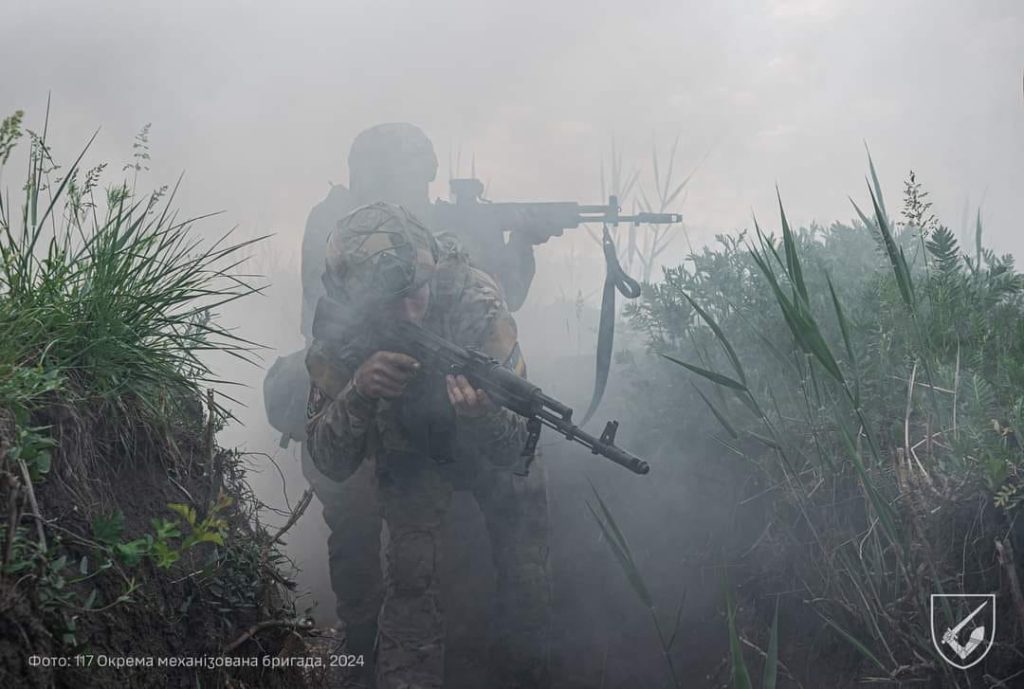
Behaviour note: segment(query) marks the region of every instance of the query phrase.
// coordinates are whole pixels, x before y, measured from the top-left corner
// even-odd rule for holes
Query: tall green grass
[[[992,544],[1008,538],[1024,495],[1024,455],[1017,437],[1024,410],[1024,277],[1015,271],[1013,260],[983,248],[979,220],[972,252],[962,250],[954,233],[937,222],[916,178],[908,179],[900,221],[892,220],[871,162],[867,214],[854,202],[859,224],[793,229],[779,199],[779,234],[768,233],[755,219],[753,233],[719,238],[717,246],[692,254],[688,263],[665,271],[662,282],[647,285],[642,303],[629,309],[633,324],[646,334],[652,350],[683,368],[693,384],[688,390],[655,380],[647,407],[662,408],[664,432],[699,434],[709,421],[719,428],[716,439],[726,450],[747,458],[769,496],[768,528],[748,564],[769,578],[795,580],[824,625],[864,659],[863,678],[910,678],[946,672],[927,636],[930,593],[987,592],[1001,586]],[[708,415],[681,419],[675,410],[700,408]]]
[[[203,356],[214,349],[249,359],[255,344],[220,325],[213,316],[216,309],[258,291],[252,280],[239,271],[244,249],[255,240],[230,244],[228,234],[205,242],[195,226],[203,217],[179,218],[174,206],[177,186],[142,194],[135,187],[142,160],[148,158],[145,129],[137,142],[132,178],[105,184],[105,164],[86,169],[81,166],[89,145],[65,168],[55,161],[46,137],[49,116],[40,135],[24,128],[20,111],[0,123],[0,179],[18,145],[29,139],[20,204],[12,204],[9,189],[0,194],[0,380],[25,370],[45,371],[61,380],[64,395],[95,404],[94,410],[121,413],[136,411],[154,421],[178,403],[201,400],[199,387],[216,382]],[[0,387],[8,396],[0,404],[31,406],[39,395],[31,386]]]
[[[20,111],[0,122],[0,180],[12,164],[22,173],[19,197],[6,188],[0,193],[0,478],[0,494],[5,520],[0,526],[0,597],[14,627],[46,626],[45,646],[68,653],[118,640],[106,633],[110,624],[128,625],[173,607],[181,616],[201,611],[227,629],[256,619],[292,613],[268,587],[289,583],[276,570],[282,558],[259,523],[260,504],[248,489],[237,455],[219,450],[214,434],[226,411],[215,401],[211,352],[222,352],[251,361],[258,346],[219,323],[215,311],[260,290],[240,268],[248,247],[260,239],[231,243],[228,233],[206,239],[197,223],[209,216],[180,218],[175,208],[177,186],[144,193],[137,188],[148,161],[148,126],[136,139],[130,164],[111,176],[104,164],[83,168],[88,144],[68,167],[58,163],[47,140],[48,115],[40,134],[23,127]],[[171,503],[166,507],[188,518],[188,531],[157,506],[166,498],[165,488],[183,493],[189,503]],[[44,637],[9,634],[28,656]],[[136,609],[113,620],[124,604]],[[35,532],[20,522],[33,516]],[[203,542],[217,546],[205,551],[193,546]],[[23,165],[17,155],[27,142]]]

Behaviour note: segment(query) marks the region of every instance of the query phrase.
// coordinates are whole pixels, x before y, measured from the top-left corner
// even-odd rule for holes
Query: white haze
[[[848,221],[854,214],[847,195],[866,203],[867,141],[892,208],[898,207],[904,176],[913,167],[943,221],[960,232],[980,204],[990,246],[1024,254],[1024,233],[1019,232],[1024,174],[1024,4],[1017,0],[820,0],[605,2],[519,0],[515,3],[358,1],[321,3],[223,2],[8,2],[0,11],[0,116],[24,108],[28,126],[40,128],[47,94],[52,94],[51,141],[60,160],[69,163],[97,126],[102,128],[86,162],[110,161],[114,173],[131,157],[133,136],[150,121],[151,169],[140,178],[141,189],[172,183],[185,170],[179,201],[187,213],[226,211],[198,227],[211,235],[236,224],[242,236],[275,233],[258,252],[253,270],[268,272],[274,283],[265,300],[229,316],[244,335],[285,351],[298,346],[297,251],[307,212],[328,190],[328,182],[348,182],[345,160],[352,137],[367,126],[388,121],[416,122],[433,138],[442,165],[432,195],[445,196],[448,176],[475,173],[487,182],[491,199],[599,201],[601,165],[607,166],[614,138],[628,168],[642,167],[641,184],[652,193],[651,146],[664,154],[679,135],[677,178],[700,165],[678,209],[684,213],[692,245],[749,225],[752,212],[768,227],[777,228],[776,183],[792,223]],[[576,293],[592,296],[602,277],[597,248],[582,230],[541,247],[537,281],[519,323],[533,371],[559,370],[547,356],[554,342],[565,355],[593,350],[593,312],[571,318]],[[235,393],[248,407],[237,412],[247,426],[231,428],[220,442],[276,454],[293,498],[303,486],[296,459],[277,449],[262,413],[259,370],[225,362],[217,373],[251,386]],[[324,526],[318,515],[304,519],[289,536],[291,549],[324,597]],[[580,405],[589,392],[552,377],[544,387]],[[263,463],[256,489],[277,505],[278,476]],[[666,257],[677,261],[688,247],[680,240]]]
[[[248,229],[297,235],[308,209],[332,182],[346,181],[345,154],[355,133],[380,121],[407,120],[421,125],[435,141],[442,167],[434,192],[444,196],[449,151],[462,151],[462,175],[468,174],[472,156],[493,197],[598,200],[600,166],[615,136],[629,165],[647,163],[653,138],[664,151],[677,134],[681,137],[680,165],[688,171],[707,154],[682,207],[696,238],[748,226],[752,210],[763,220],[775,220],[774,184],[778,184],[793,221],[850,219],[849,195],[864,200],[865,142],[870,146],[893,204],[908,169],[915,168],[944,220],[958,230],[966,202],[972,215],[980,202],[993,245],[1008,252],[1024,249],[1016,230],[1020,189],[1024,188],[1024,106],[1020,79],[1024,63],[1024,4],[1014,0],[951,1],[947,0],[785,0],[705,2],[478,2],[144,2],[8,2],[0,15],[0,59],[5,67],[0,114],[21,107],[38,127],[47,93],[52,93],[55,140],[66,158],[96,127],[103,126],[94,157],[116,163],[128,159],[132,136],[152,121],[153,182],[164,184],[186,170],[184,199],[189,210],[226,210],[229,221]]]

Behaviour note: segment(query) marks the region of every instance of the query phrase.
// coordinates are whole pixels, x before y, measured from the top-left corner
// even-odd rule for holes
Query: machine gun
[[[437,200],[431,206],[429,221],[434,230],[454,232],[477,265],[497,279],[503,288],[511,310],[516,311],[525,300],[534,274],[532,247],[581,224],[592,223],[615,226],[620,223],[645,224],[671,224],[681,222],[683,216],[673,213],[640,213],[633,215],[622,215],[617,196],[611,195],[605,205],[584,205],[568,201],[542,202],[491,202],[483,198],[484,186],[476,177],[450,180],[450,201]]]
[[[494,402],[527,419],[528,437],[515,470],[517,474],[526,475],[535,452],[542,426],[548,426],[569,440],[583,445],[596,455],[600,455],[639,475],[647,474],[650,469],[646,462],[614,444],[619,422],[609,421],[599,439],[585,432],[572,422],[573,409],[546,394],[539,388],[487,355],[458,346],[411,322],[402,321],[391,326],[386,337],[389,346],[420,361],[426,371],[464,375],[475,388],[483,389]]]
[[[478,233],[525,232],[538,243],[553,235],[560,235],[564,229],[574,228],[586,223],[600,223],[614,225],[621,223],[644,224],[670,224],[682,222],[682,215],[673,213],[652,213],[644,212],[633,215],[622,215],[617,196],[611,195],[605,205],[587,205],[566,201],[544,202],[491,202],[483,199],[484,186],[480,180],[475,178],[450,179],[451,201],[436,200],[433,206],[433,218],[438,229],[467,230]]]

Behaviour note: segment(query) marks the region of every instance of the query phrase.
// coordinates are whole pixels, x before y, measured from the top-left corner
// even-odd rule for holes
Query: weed
[[[722,430],[719,442],[749,459],[767,490],[769,526],[750,564],[766,573],[788,571],[829,628],[877,671],[889,677],[944,668],[926,634],[930,592],[987,591],[1000,585],[991,568],[963,566],[963,562],[994,562],[993,542],[1005,536],[1023,501],[1018,496],[1024,456],[1018,439],[1024,366],[1024,281],[1009,256],[999,257],[981,246],[979,225],[973,257],[959,247],[953,234],[936,220],[918,179],[912,174],[905,185],[903,223],[892,225],[870,157],[870,216],[855,205],[860,223],[793,229],[779,200],[780,236],[769,233],[755,219],[753,234],[718,238],[718,245],[690,255],[688,264],[665,270],[661,282],[646,285],[641,302],[626,308],[633,324],[647,336],[650,348],[694,376],[690,389],[656,381],[645,389],[658,391],[646,406],[665,409],[659,430],[681,437],[701,431],[708,419]],[[999,509],[1001,516],[959,525],[956,520],[980,500]],[[709,414],[682,420],[671,410],[700,407]]]
[[[113,505],[97,515],[90,487],[110,484],[106,478],[124,462],[162,462],[170,474],[193,477],[205,467],[192,465],[199,446],[205,461],[216,456],[212,421],[206,439],[202,432],[202,391],[215,380],[204,358],[211,351],[222,351],[250,362],[256,345],[217,322],[215,310],[260,290],[239,269],[245,250],[260,238],[231,244],[228,233],[210,243],[194,231],[199,218],[179,219],[173,207],[177,188],[137,192],[140,173],[149,169],[149,125],[135,138],[131,163],[121,170],[132,178],[108,181],[106,164],[82,167],[88,144],[69,167],[58,164],[47,140],[49,114],[40,134],[23,127],[20,111],[0,122],[0,177],[20,142],[29,142],[21,203],[12,206],[9,193],[0,193],[0,504],[5,505],[0,531],[0,611],[19,601],[39,613],[65,643],[78,644],[81,617],[138,601],[133,596],[152,572],[169,570],[187,554],[204,556],[212,578],[226,570],[226,557],[232,500],[222,491],[200,518],[191,506],[171,504],[165,514],[151,516],[149,533],[127,535],[124,514]],[[55,502],[90,511],[91,522],[85,531],[45,511]],[[211,420],[227,416],[211,396]],[[250,596],[265,588],[249,580]],[[37,502],[36,490],[45,491],[50,501]],[[248,573],[257,578],[263,574],[260,563]],[[22,518],[32,519],[36,530],[22,526]],[[236,475],[231,486],[237,496],[241,479]]]

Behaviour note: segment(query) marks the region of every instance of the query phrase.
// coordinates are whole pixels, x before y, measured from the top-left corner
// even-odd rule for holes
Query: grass
[[[652,349],[690,378],[691,386],[652,378],[647,406],[663,410],[654,430],[687,441],[714,423],[718,444],[745,459],[768,497],[765,534],[743,565],[762,581],[778,580],[780,590],[798,587],[782,605],[810,606],[825,627],[862,659],[861,678],[889,681],[939,676],[951,687],[964,682],[941,662],[927,635],[930,593],[998,591],[1002,574],[994,549],[1010,545],[1024,490],[1024,457],[1018,437],[1024,405],[1024,332],[1018,327],[1024,311],[1024,280],[1011,259],[983,248],[980,222],[976,227],[973,251],[962,250],[955,236],[932,215],[926,194],[913,174],[906,183],[900,222],[891,218],[870,156],[866,213],[854,202],[859,223],[792,229],[779,198],[779,235],[771,234],[755,219],[753,233],[718,237],[718,245],[690,255],[688,263],[665,270],[661,282],[647,285],[641,303],[626,308],[634,325],[645,334]],[[984,661],[993,679],[1015,661],[1010,637]],[[706,413],[680,416],[676,409],[706,409]],[[735,675],[735,686],[750,686],[742,671]]]
[[[256,240],[228,244],[228,234],[209,244],[198,239],[193,225],[203,218],[179,219],[172,207],[177,189],[161,188],[143,195],[126,179],[102,188],[104,164],[83,171],[81,164],[88,146],[67,169],[58,165],[49,151],[45,123],[42,135],[27,130],[29,145],[21,208],[12,207],[9,192],[0,198],[0,372],[37,368],[70,383],[64,388],[69,394],[84,395],[115,414],[129,413],[128,402],[150,420],[158,420],[170,405],[200,393],[200,386],[216,382],[201,357],[213,349],[247,358],[255,345],[218,324],[213,315],[214,310],[258,291],[245,276],[237,275],[243,250]],[[0,124],[0,166],[6,165],[22,134],[20,112]],[[3,399],[0,403],[30,405],[38,395],[28,388],[19,400]]]
[[[124,176],[109,183],[106,165],[82,167],[89,145],[66,167],[58,163],[47,142],[48,114],[40,134],[24,127],[20,111],[0,121],[0,180],[25,143],[24,175],[19,202],[12,203],[9,189],[0,193],[0,494],[5,520],[0,525],[0,610],[30,618],[37,609],[56,638],[75,647],[77,619],[123,604],[149,605],[160,595],[178,596],[182,588],[143,586],[156,570],[189,567],[190,594],[180,612],[195,598],[198,606],[213,600],[228,630],[244,614],[264,613],[264,595],[274,583],[281,557],[260,524],[236,456],[217,449],[213,433],[226,415],[211,386],[225,384],[212,374],[206,354],[221,351],[250,362],[257,345],[219,323],[215,312],[260,290],[240,268],[248,249],[262,238],[231,242],[229,232],[206,242],[196,224],[210,216],[179,218],[174,206],[177,186],[141,193],[136,184],[148,161],[148,126],[136,139]],[[190,504],[160,503],[163,493],[186,496]],[[154,514],[139,514],[148,500],[157,506]],[[154,535],[138,532],[149,523]],[[149,493],[125,496],[123,490]],[[125,514],[133,519],[129,535]]]
[[[686,598],[685,588],[675,612],[673,625],[669,633],[664,629],[650,588],[638,565],[625,536],[605,501],[596,488],[590,485],[596,503],[587,502],[588,510],[600,529],[604,540],[611,551],[637,599],[648,611],[672,688],[678,689],[684,685],[673,657],[676,642],[680,637],[681,626]],[[736,620],[736,606],[733,593],[726,581],[723,586],[730,647],[730,661],[733,689],[751,689],[752,685],[748,668],[744,659],[742,649],[744,642],[737,629]],[[765,689],[775,689],[779,669],[778,654],[778,603],[776,605],[769,634],[768,648],[763,653],[765,659],[761,687]]]
[[[596,504],[587,503],[587,508],[601,530],[604,538],[620,567],[626,576],[633,592],[649,613],[672,686],[677,688],[682,686],[672,655],[673,647],[678,636],[686,596],[684,591],[674,617],[674,623],[670,633],[666,633],[648,585],[637,564],[627,540],[597,488],[590,484]]]

